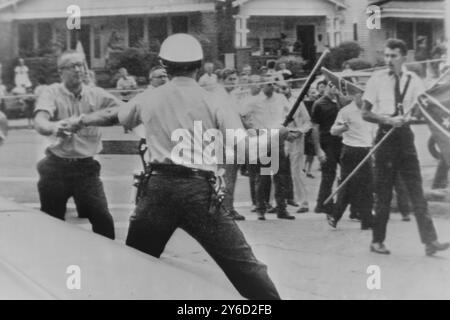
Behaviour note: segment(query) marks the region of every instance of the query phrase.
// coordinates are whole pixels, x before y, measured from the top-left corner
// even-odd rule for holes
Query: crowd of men
[[[64,52],[58,60],[58,67],[62,81],[44,88],[38,99],[35,112],[35,128],[42,135],[55,137],[37,167],[40,176],[38,187],[42,211],[64,221],[67,201],[73,196],[79,215],[89,218],[94,232],[111,239],[115,238],[113,217],[109,211],[100,175],[100,163],[94,159],[101,144],[100,127],[121,124],[127,130],[139,130],[139,135],[145,138],[149,149],[147,160],[151,164],[143,194],[131,218],[126,244],[143,252],[159,257],[176,228],[182,228],[197,240],[214,259],[243,296],[252,299],[280,299],[278,292],[268,275],[266,266],[257,260],[235,221],[246,219],[234,206],[234,194],[238,173],[242,172],[249,177],[253,211],[259,220],[265,220],[268,213],[275,213],[279,219],[294,220],[295,216],[286,209],[288,205],[298,207],[298,213],[310,212],[308,178],[311,174],[312,157],[317,156],[321,166],[321,181],[314,212],[326,214],[329,225],[335,228],[349,204],[352,217],[361,221],[362,230],[374,230],[371,251],[381,254],[391,253],[384,245],[393,187],[398,178],[402,179],[414,212],[427,256],[449,248],[450,243],[439,243],[423,194],[421,175],[410,124],[412,117],[410,111],[417,97],[424,89],[420,79],[404,68],[406,45],[401,40],[390,39],[384,49],[387,69],[375,72],[367,84],[365,93],[344,97],[330,80],[320,80],[311,88],[287,128],[282,125],[295,100],[289,79],[293,74],[283,65],[271,65],[255,74],[248,65],[239,73],[232,69],[215,70],[212,63],[203,63],[203,52],[199,42],[190,35],[176,34],[166,39],[160,48],[161,65],[151,70],[149,76],[150,85],[145,91],[130,99],[127,93],[137,85],[124,68],[116,87],[125,91],[121,101],[101,88],[83,83],[86,76],[84,57],[76,52]],[[239,153],[232,154],[236,160],[218,165],[212,157],[191,165],[175,162],[171,154],[176,142],[172,140],[172,133],[181,128],[193,133],[194,121],[201,121],[204,130],[217,129],[225,136],[227,128],[242,132],[240,140],[232,142],[235,149],[243,140],[246,151],[243,167]],[[368,161],[338,195],[336,202],[327,202],[337,178],[337,167],[341,166],[341,179],[345,179],[368,154],[373,145],[391,131],[395,131],[376,154],[373,161]],[[277,151],[278,168],[269,174],[263,174],[269,166],[249,149],[254,145]],[[217,173],[224,170],[225,189],[223,198],[217,188]],[[207,141],[196,141],[193,151],[199,153],[207,147]],[[271,139],[260,139],[260,135],[269,130]],[[271,202],[272,183],[274,188],[275,208]],[[205,73],[198,77],[203,64]]]

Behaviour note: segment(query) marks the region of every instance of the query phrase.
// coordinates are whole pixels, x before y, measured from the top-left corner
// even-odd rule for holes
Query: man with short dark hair
[[[384,58],[388,69],[375,72],[367,83],[364,95],[363,116],[365,120],[379,125],[375,143],[379,142],[391,129],[395,128],[392,134],[383,143],[375,153],[375,192],[376,196],[375,209],[375,216],[373,226],[373,239],[370,247],[371,251],[381,254],[389,254],[390,252],[384,245],[389,217],[393,186],[396,174],[400,174],[404,181],[407,188],[416,218],[422,243],[425,245],[425,251],[427,255],[432,255],[439,251],[450,248],[450,243],[439,243],[434,225],[428,210],[422,187],[422,180],[417,152],[414,143],[414,135],[409,125],[411,118],[409,114],[413,108],[419,95],[425,91],[424,84],[417,75],[407,70],[404,65],[406,60],[407,50],[406,44],[400,39],[389,39],[386,43],[384,51]]]
[[[313,124],[313,129],[312,134],[315,152],[321,164],[321,180],[315,212],[320,213],[332,214],[333,202],[326,205],[323,202],[330,196],[336,177],[337,167],[340,161],[340,157],[342,146],[342,137],[331,135],[330,130],[334,123],[340,109],[340,105],[337,88],[329,81],[325,89],[324,95],[314,103],[312,113],[311,120]]]

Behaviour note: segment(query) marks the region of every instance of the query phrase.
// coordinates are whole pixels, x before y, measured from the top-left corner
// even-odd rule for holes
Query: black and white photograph
[[[279,309],[272,307],[273,300],[450,300],[450,0],[0,0],[0,300],[162,300],[176,303],[164,314],[182,319],[192,318],[256,316],[275,317]]]

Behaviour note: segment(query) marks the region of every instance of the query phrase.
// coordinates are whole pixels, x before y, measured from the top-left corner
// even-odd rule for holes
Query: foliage
[[[364,59],[358,58],[353,58],[348,60],[345,62],[349,64],[351,69],[354,70],[360,70],[372,68],[372,64],[368,61]]]
[[[350,41],[346,41],[348,42],[343,42],[338,46],[330,49],[331,52],[325,60],[324,65],[328,68],[332,70],[339,70],[342,68],[342,64],[346,61],[354,58],[358,58],[363,50],[361,46],[356,42]]]

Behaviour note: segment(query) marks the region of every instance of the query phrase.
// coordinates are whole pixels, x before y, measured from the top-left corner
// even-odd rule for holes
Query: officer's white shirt
[[[119,111],[118,117],[121,124],[130,129],[135,127],[141,123],[145,126],[145,130],[149,153],[151,163],[159,163],[176,164],[203,170],[217,171],[218,158],[204,151],[212,142],[202,138],[206,131],[210,129],[218,129],[225,138],[227,129],[235,129],[242,130],[244,138],[246,135],[241,122],[235,112],[228,112],[222,104],[214,103],[209,93],[199,86],[195,79],[184,77],[175,77],[168,83],[160,87],[145,91],[134,98],[122,108]],[[182,146],[192,151],[182,155],[182,159],[173,156],[174,150],[179,150]],[[194,122],[200,123],[199,130],[194,130]]]
[[[330,131],[333,131],[333,127],[345,123],[348,125],[349,130],[348,130],[342,134],[343,138],[343,144],[353,147],[371,147],[373,140],[372,132],[373,124],[365,121],[362,117],[362,111],[357,106],[355,102],[351,102],[351,103],[340,110],[333,126]]]
[[[363,100],[366,100],[372,104],[372,112],[377,114],[390,115],[394,114],[396,109],[395,106],[395,76],[390,74],[389,70],[374,71],[374,73],[369,80],[366,85],[365,91],[363,96]],[[415,73],[408,71],[404,66],[400,80],[400,92],[403,93],[409,75],[411,76],[411,80],[403,102],[404,113],[406,113],[413,108],[418,96],[426,90],[423,82]]]

